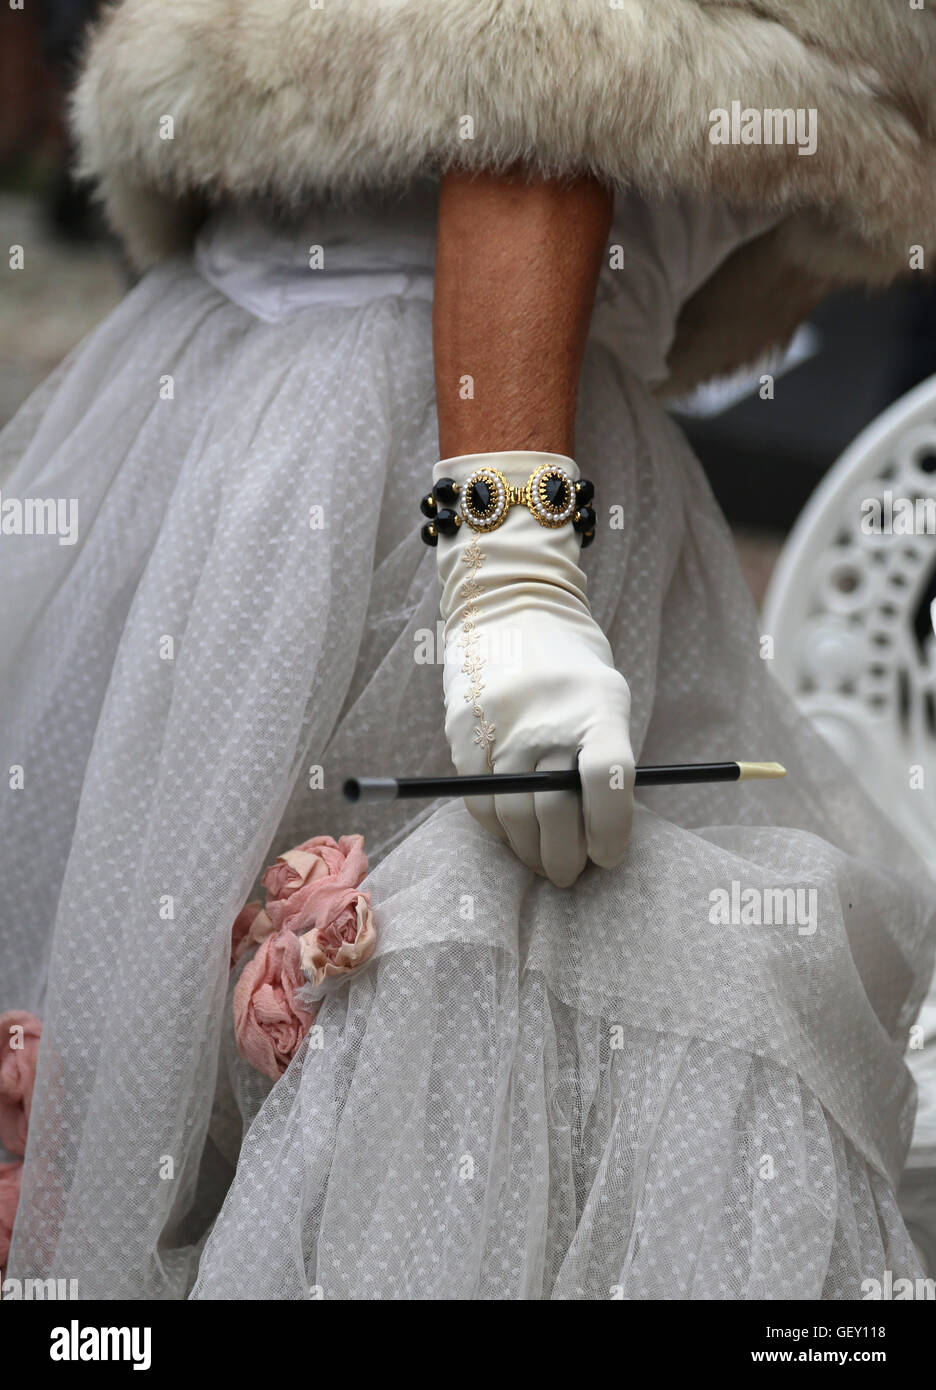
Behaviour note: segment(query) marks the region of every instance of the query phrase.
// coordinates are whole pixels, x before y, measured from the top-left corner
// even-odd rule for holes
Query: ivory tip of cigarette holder
[[[739,762],[738,765],[740,769],[739,780],[781,778],[786,776],[786,770],[779,762],[773,761],[766,762]]]

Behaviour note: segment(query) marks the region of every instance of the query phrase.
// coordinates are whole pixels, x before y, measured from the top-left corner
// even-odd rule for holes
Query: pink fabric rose
[[[247,963],[235,988],[233,1004],[236,1042],[241,1056],[257,1069],[275,1081],[283,1074],[313,1022],[318,1009],[310,1013],[295,1001],[296,992],[307,984],[300,966],[299,940],[291,931],[281,931],[267,937],[261,944],[255,957]]]
[[[304,916],[296,930],[304,932],[299,938],[301,969],[312,985],[319,985],[326,979],[354,970],[368,960],[376,946],[376,932],[369,895],[354,887],[325,887],[310,901],[308,917]]]
[[[254,946],[260,944],[273,930],[272,924],[260,901],[256,899],[246,904],[236,918],[232,928],[232,944],[230,964],[232,969],[245,953]]]
[[[256,946],[256,955],[246,963],[234,991],[234,1022],[238,1051],[245,1060],[275,1081],[284,1073],[316,1017],[319,1003],[298,1004],[296,994],[310,981],[319,986],[327,977],[345,974],[367,961],[375,948],[376,934],[369,896],[358,891],[368,869],[362,835],[350,835],[335,841],[331,836],[316,836],[277,858],[261,878],[268,897],[264,907],[257,899],[245,905],[232,926],[231,967]]]
[[[313,898],[324,889],[336,887],[357,888],[367,873],[368,866],[362,835],[343,836],[337,843],[330,835],[314,837],[278,858],[263,876],[262,882],[267,891],[267,911],[273,926],[299,932],[305,929],[295,920],[306,913]]]
[[[40,1021],[27,1011],[13,1010],[0,1015],[0,1142],[9,1152],[20,1155],[25,1154],[28,1125],[32,1101],[42,1026]]]
[[[0,1164],[0,1276],[7,1262],[12,1238],[12,1234],[19,1198],[23,1165],[21,1161]]]

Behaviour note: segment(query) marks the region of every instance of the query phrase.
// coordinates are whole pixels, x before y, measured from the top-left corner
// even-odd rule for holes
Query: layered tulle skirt
[[[901,1056],[932,967],[934,905],[912,856],[777,690],[726,528],[695,460],[662,410],[606,346],[590,347],[581,391],[577,459],[609,512],[586,562],[592,606],[633,689],[635,749],[645,762],[777,757],[789,768],[786,782],[662,789],[642,797],[628,860],[561,892],[528,872],[457,804],[348,806],[339,793],[344,774],[445,772],[435,560],[418,541],[418,502],[436,454],[429,303],[404,296],[318,306],[269,325],[228,301],[183,261],[153,271],[0,436],[3,497],[76,499],[77,537],[0,536],[0,767],[21,769],[0,800],[0,1008],[31,1008],[45,1027],[9,1273],[77,1278],[80,1297],[329,1298],[860,1298],[862,1280],[919,1273],[893,1194],[911,1132],[915,1097]],[[251,1069],[233,1045],[230,925],[269,858],[312,834],[365,834],[379,941],[371,962],[328,992],[311,1035],[276,1084]],[[778,896],[816,909],[793,919],[745,908]]]

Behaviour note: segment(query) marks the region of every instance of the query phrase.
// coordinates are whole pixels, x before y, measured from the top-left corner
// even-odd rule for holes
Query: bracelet
[[[596,513],[590,505],[594,496],[594,485],[585,479],[575,482],[565,470],[555,464],[543,464],[533,472],[522,487],[513,487],[498,469],[487,466],[476,469],[462,487],[450,478],[440,479],[420,503],[421,512],[428,518],[421,531],[423,542],[436,547],[440,535],[454,536],[463,521],[476,532],[489,533],[503,524],[511,506],[525,506],[537,522],[546,528],[558,528],[571,521],[574,530],[580,534],[583,548],[591,544],[595,536]],[[461,499],[461,511],[454,509]]]

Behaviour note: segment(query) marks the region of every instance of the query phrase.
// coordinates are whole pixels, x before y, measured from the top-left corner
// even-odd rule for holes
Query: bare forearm
[[[440,193],[433,321],[440,456],[519,449],[573,454],[576,399],[583,352],[611,216],[612,193],[594,180],[584,179],[568,184],[489,175],[472,176],[454,173],[444,177]]]

